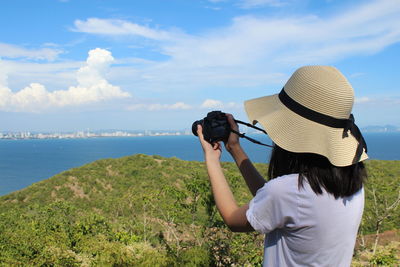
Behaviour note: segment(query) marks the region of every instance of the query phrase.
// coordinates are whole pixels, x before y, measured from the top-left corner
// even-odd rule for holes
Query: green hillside
[[[224,225],[214,206],[204,163],[184,161],[174,158],[164,158],[157,156],[134,155],[117,159],[104,159],[64,172],[26,188],[0,198],[0,265],[85,266],[183,266],[204,266],[259,265],[262,259],[263,245],[263,236],[256,233],[242,234],[231,233]],[[369,161],[367,165],[370,177],[367,187],[367,198],[362,230],[363,234],[374,233],[381,215],[385,217],[378,230],[400,229],[400,217],[398,209],[386,210],[389,204],[395,201],[400,187],[400,162],[392,161]],[[234,190],[234,194],[241,204],[249,201],[251,197],[234,163],[223,163],[224,171]],[[267,164],[256,164],[261,173],[266,173]],[[383,255],[390,261],[396,251],[388,256]]]

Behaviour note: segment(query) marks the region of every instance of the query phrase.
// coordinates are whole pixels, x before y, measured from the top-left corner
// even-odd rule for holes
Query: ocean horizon
[[[194,161],[203,161],[203,154],[197,138],[193,136],[143,136],[141,137],[106,137],[79,139],[30,139],[14,140],[0,139],[0,196],[22,189],[34,183],[51,177],[63,171],[84,165],[93,161],[105,158],[116,158],[136,154],[158,155],[164,157],[176,157],[183,160]],[[368,145],[368,154],[370,159],[389,160],[400,160],[400,133],[365,133],[364,136]],[[267,163],[270,155],[270,148],[254,144],[246,140],[241,140],[242,145],[253,162]],[[251,137],[271,145],[271,140],[265,135],[258,134]],[[221,161],[233,161],[229,154],[224,150]]]

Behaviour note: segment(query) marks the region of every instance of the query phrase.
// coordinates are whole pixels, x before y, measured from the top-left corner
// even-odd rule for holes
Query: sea
[[[196,136],[158,136],[93,138],[79,139],[28,139],[16,140],[0,139],[0,196],[22,189],[34,183],[48,178],[63,171],[89,163],[93,161],[105,158],[117,158],[137,154],[158,155],[164,157],[176,157],[183,160],[194,161],[203,161],[203,155],[201,147]],[[371,159],[390,160],[400,160],[400,132],[392,133],[365,133],[364,137],[368,145],[368,154]],[[271,149],[267,147],[254,144],[245,140],[241,140],[242,145],[253,162],[268,162]],[[250,136],[265,143],[272,144],[267,135],[258,134]],[[233,161],[229,154],[224,150],[221,161]]]

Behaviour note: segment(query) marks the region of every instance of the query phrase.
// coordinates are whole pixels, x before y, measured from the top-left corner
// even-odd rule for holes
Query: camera
[[[195,121],[192,125],[192,133],[197,137],[197,126],[200,125],[202,126],[202,132],[205,140],[212,144],[217,142],[222,141],[226,142],[228,140],[231,130],[231,128],[227,118],[226,114],[220,111],[210,111],[204,119]]]

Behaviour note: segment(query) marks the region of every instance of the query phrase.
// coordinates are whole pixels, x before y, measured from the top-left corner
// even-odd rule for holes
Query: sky
[[[1,0],[0,24],[0,131],[68,131],[113,129],[136,130],[179,130],[190,129],[193,121],[204,118],[210,110],[220,110],[231,113],[238,119],[247,121],[243,106],[244,100],[278,93],[294,71],[303,65],[334,65],[347,77],[355,91],[354,113],[357,124],[361,127],[372,125],[394,125],[400,127],[400,0],[359,1],[319,0],[148,0],[84,0]]]

